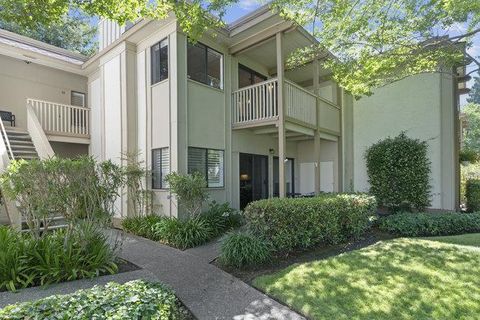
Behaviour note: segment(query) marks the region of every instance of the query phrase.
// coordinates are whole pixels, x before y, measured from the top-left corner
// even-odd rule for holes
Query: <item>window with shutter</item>
[[[169,157],[169,148],[159,148],[152,150],[152,189],[161,189],[168,188],[168,184],[166,183],[165,178],[168,174],[170,170]]]
[[[188,152],[188,173],[191,174],[197,172],[203,175],[206,179],[208,188],[219,188],[224,187],[224,151],[222,150],[199,148],[193,147],[189,147]]]
[[[75,92],[76,91],[71,91],[71,105],[75,106],[84,107],[85,107],[85,93]]]

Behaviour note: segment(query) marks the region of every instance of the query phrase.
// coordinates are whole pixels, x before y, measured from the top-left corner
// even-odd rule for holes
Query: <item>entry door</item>
[[[240,170],[239,174],[240,180],[240,208],[244,209],[248,203],[257,200],[268,198],[268,156],[249,154],[240,153],[240,164],[239,166]]]

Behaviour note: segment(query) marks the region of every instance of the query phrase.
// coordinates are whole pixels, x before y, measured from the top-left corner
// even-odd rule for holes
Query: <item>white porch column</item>
[[[343,117],[343,113],[345,101],[344,96],[344,89],[337,84],[336,86],[337,92],[337,104],[340,108],[340,135],[338,138],[338,144],[337,142],[338,150],[338,188],[337,192],[344,192],[344,183],[343,178],[344,174],[343,155],[343,140],[344,134]]]
[[[316,195],[320,194],[321,179],[320,170],[320,163],[321,143],[319,127],[320,119],[320,113],[319,102],[316,98],[316,125],[317,129],[315,130],[314,143],[314,149],[315,171],[315,193]],[[316,96],[318,96],[320,87],[319,82],[320,62],[317,58],[313,62],[314,67],[313,68],[313,90]]]
[[[286,194],[285,175],[285,171],[286,145],[285,120],[284,90],[284,63],[283,40],[284,36],[283,32],[276,33],[276,55],[277,67],[278,89],[278,96],[277,100],[278,106],[278,113],[279,117],[278,122],[278,130],[279,136],[278,140],[279,146],[278,154],[279,168],[279,197],[284,198]]]

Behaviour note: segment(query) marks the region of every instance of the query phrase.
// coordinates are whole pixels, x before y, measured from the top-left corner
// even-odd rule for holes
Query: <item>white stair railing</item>
[[[34,110],[30,103],[27,103],[26,107],[27,111],[27,129],[35,148],[40,159],[46,159],[50,158],[54,156],[54,152],[43,129],[41,124],[38,119]]]

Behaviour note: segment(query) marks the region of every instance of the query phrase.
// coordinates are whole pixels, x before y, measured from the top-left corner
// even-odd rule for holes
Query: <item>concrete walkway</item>
[[[180,299],[199,320],[232,319],[236,320],[245,319],[267,319],[298,320],[304,318],[281,304],[229,274],[206,262],[211,257],[203,258],[186,251],[182,251],[158,244],[158,243],[137,237],[129,235],[125,237],[121,257],[153,274],[162,282],[174,289]]]

